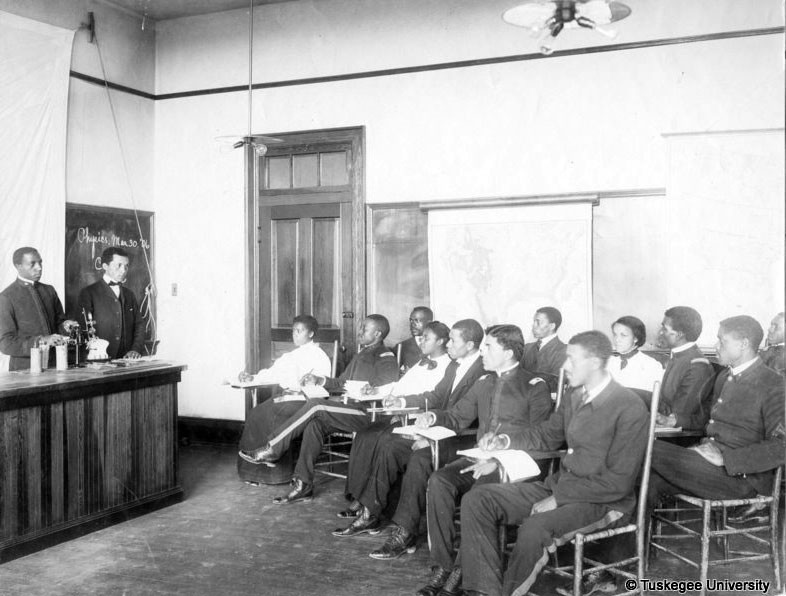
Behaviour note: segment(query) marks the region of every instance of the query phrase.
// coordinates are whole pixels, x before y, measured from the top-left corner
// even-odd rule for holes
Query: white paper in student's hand
[[[482,450],[478,448],[457,451],[457,455],[463,456],[472,459],[484,460],[493,459],[497,460],[507,476],[509,481],[514,482],[520,480],[536,477],[540,474],[540,469],[537,464],[527,452],[520,450]]]

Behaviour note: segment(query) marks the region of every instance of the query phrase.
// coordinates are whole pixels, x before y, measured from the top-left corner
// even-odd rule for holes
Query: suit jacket
[[[453,385],[458,365],[455,361],[448,366],[443,377],[433,390],[416,395],[404,396],[407,408],[415,406],[424,408],[427,400],[429,408],[435,410],[444,410],[453,406],[457,401],[463,397],[474,384],[485,372],[483,368],[482,358],[478,357],[453,390]]]
[[[395,356],[392,351],[381,342],[376,345],[364,348],[352,359],[347,367],[338,378],[327,378],[324,385],[327,390],[342,388],[346,380],[366,381],[373,386],[383,385],[397,381],[399,377],[399,372]]]
[[[554,450],[566,443],[568,448],[557,473],[547,478],[546,483],[560,506],[569,503],[588,503],[607,504],[624,513],[630,513],[635,506],[635,481],[641,468],[646,448],[649,416],[644,402],[631,391],[612,380],[607,387],[588,404],[582,405],[582,391],[574,389],[563,399],[559,409],[545,422],[510,436],[510,449]]]
[[[457,432],[469,427],[477,418],[478,422],[477,439],[488,432],[495,431],[502,434],[508,434],[536,424],[546,419],[552,411],[552,402],[548,388],[544,381],[525,370],[520,365],[500,375],[489,373],[479,378],[464,396],[447,410],[435,410],[436,418],[436,425],[443,425]]]
[[[721,373],[716,381],[712,408],[706,428],[706,435],[722,450],[726,471],[731,475],[744,475],[760,494],[770,494],[772,486],[772,469],[784,464],[784,379],[759,360],[741,373],[732,379],[729,374]]]
[[[413,336],[396,345],[395,353],[398,353],[398,347],[401,346],[401,360],[400,365],[403,370],[407,370],[417,364],[423,355],[421,350]]]
[[[558,377],[560,368],[565,364],[567,345],[561,341],[558,337],[555,337],[538,350],[536,342],[532,342],[525,345],[524,351],[521,362],[523,367],[527,370],[535,374],[542,373],[553,376],[552,378],[546,378],[552,391],[556,391],[556,378],[553,377]]]
[[[774,370],[781,375],[786,375],[786,354],[784,351],[784,344],[780,344],[775,346],[771,346],[760,352],[760,356],[765,365]]]
[[[62,305],[53,286],[38,282],[33,286],[17,279],[0,293],[0,351],[10,356],[9,370],[29,369],[29,356],[30,350],[39,337],[59,332],[65,317]],[[39,299],[42,308],[38,310],[36,303]]]
[[[666,415],[674,413],[676,418],[676,425],[686,429],[702,429],[706,423],[709,413],[711,392],[715,376],[714,370],[709,361],[695,345],[681,352],[673,353],[665,368],[661,386],[659,412]]]
[[[132,291],[124,286],[120,285],[120,296],[116,297],[109,285],[102,278],[100,280],[82,289],[78,298],[78,311],[83,310],[92,315],[98,337],[109,342],[107,353],[110,358],[122,358],[128,352],[132,350],[144,355],[145,321],[139,310],[137,301]]]

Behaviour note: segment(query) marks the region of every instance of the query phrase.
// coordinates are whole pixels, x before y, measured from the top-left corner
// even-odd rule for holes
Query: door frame
[[[270,262],[260,263],[260,243],[270,241],[270,229],[262,229],[260,218],[262,210],[270,211],[271,207],[262,203],[259,190],[260,174],[259,159],[253,147],[247,144],[244,151],[246,209],[244,220],[244,235],[246,240],[245,261],[245,285],[246,289],[245,306],[245,351],[246,371],[257,371],[270,359],[271,325],[269,315],[271,306],[269,292],[260,292],[261,280],[270,278]],[[351,260],[352,290],[351,303],[355,322],[366,316],[366,270],[365,157],[365,126],[352,127],[305,131],[266,133],[266,135],[283,139],[286,145],[348,142],[350,146],[349,178],[351,191]],[[350,353],[354,353],[357,338],[353,336],[344,338],[344,344]],[[264,310],[268,315],[264,321],[261,314]]]

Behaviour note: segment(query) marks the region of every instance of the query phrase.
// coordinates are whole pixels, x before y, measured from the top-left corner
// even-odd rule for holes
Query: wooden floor
[[[234,447],[189,446],[181,449],[181,476],[186,495],[183,502],[0,566],[0,594],[17,596],[96,595],[233,595],[292,596],[305,594],[382,596],[413,595],[430,574],[426,546],[393,562],[374,561],[366,555],[384,541],[385,535],[335,539],[329,532],[345,523],[334,515],[344,504],[341,480],[321,480],[315,501],[282,507],[271,504],[271,498],[285,492],[285,487],[251,487],[236,480]],[[758,562],[741,569],[717,570],[715,577],[721,579],[772,579],[769,562]],[[660,557],[651,568],[652,578],[691,579],[697,577],[681,564]],[[541,595],[553,594],[554,579],[540,581],[536,591]]]

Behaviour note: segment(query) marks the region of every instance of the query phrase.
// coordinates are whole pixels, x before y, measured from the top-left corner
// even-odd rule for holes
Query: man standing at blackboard
[[[32,247],[22,247],[13,252],[12,261],[17,270],[17,279],[0,293],[0,352],[10,356],[9,371],[30,369],[30,349],[36,346],[51,345],[58,332],[66,329],[76,322],[66,320],[61,302],[54,288],[39,281],[42,275],[42,259],[38,251]]]
[[[78,299],[78,308],[80,313],[84,309],[85,314],[90,314],[95,324],[96,333],[99,338],[108,341],[107,354],[111,359],[120,358],[136,359],[141,356],[144,345],[145,321],[139,310],[137,301],[132,291],[122,285],[127,280],[129,265],[129,257],[127,252],[121,248],[111,247],[104,250],[101,257],[102,267],[104,271],[103,278],[81,290]]]

